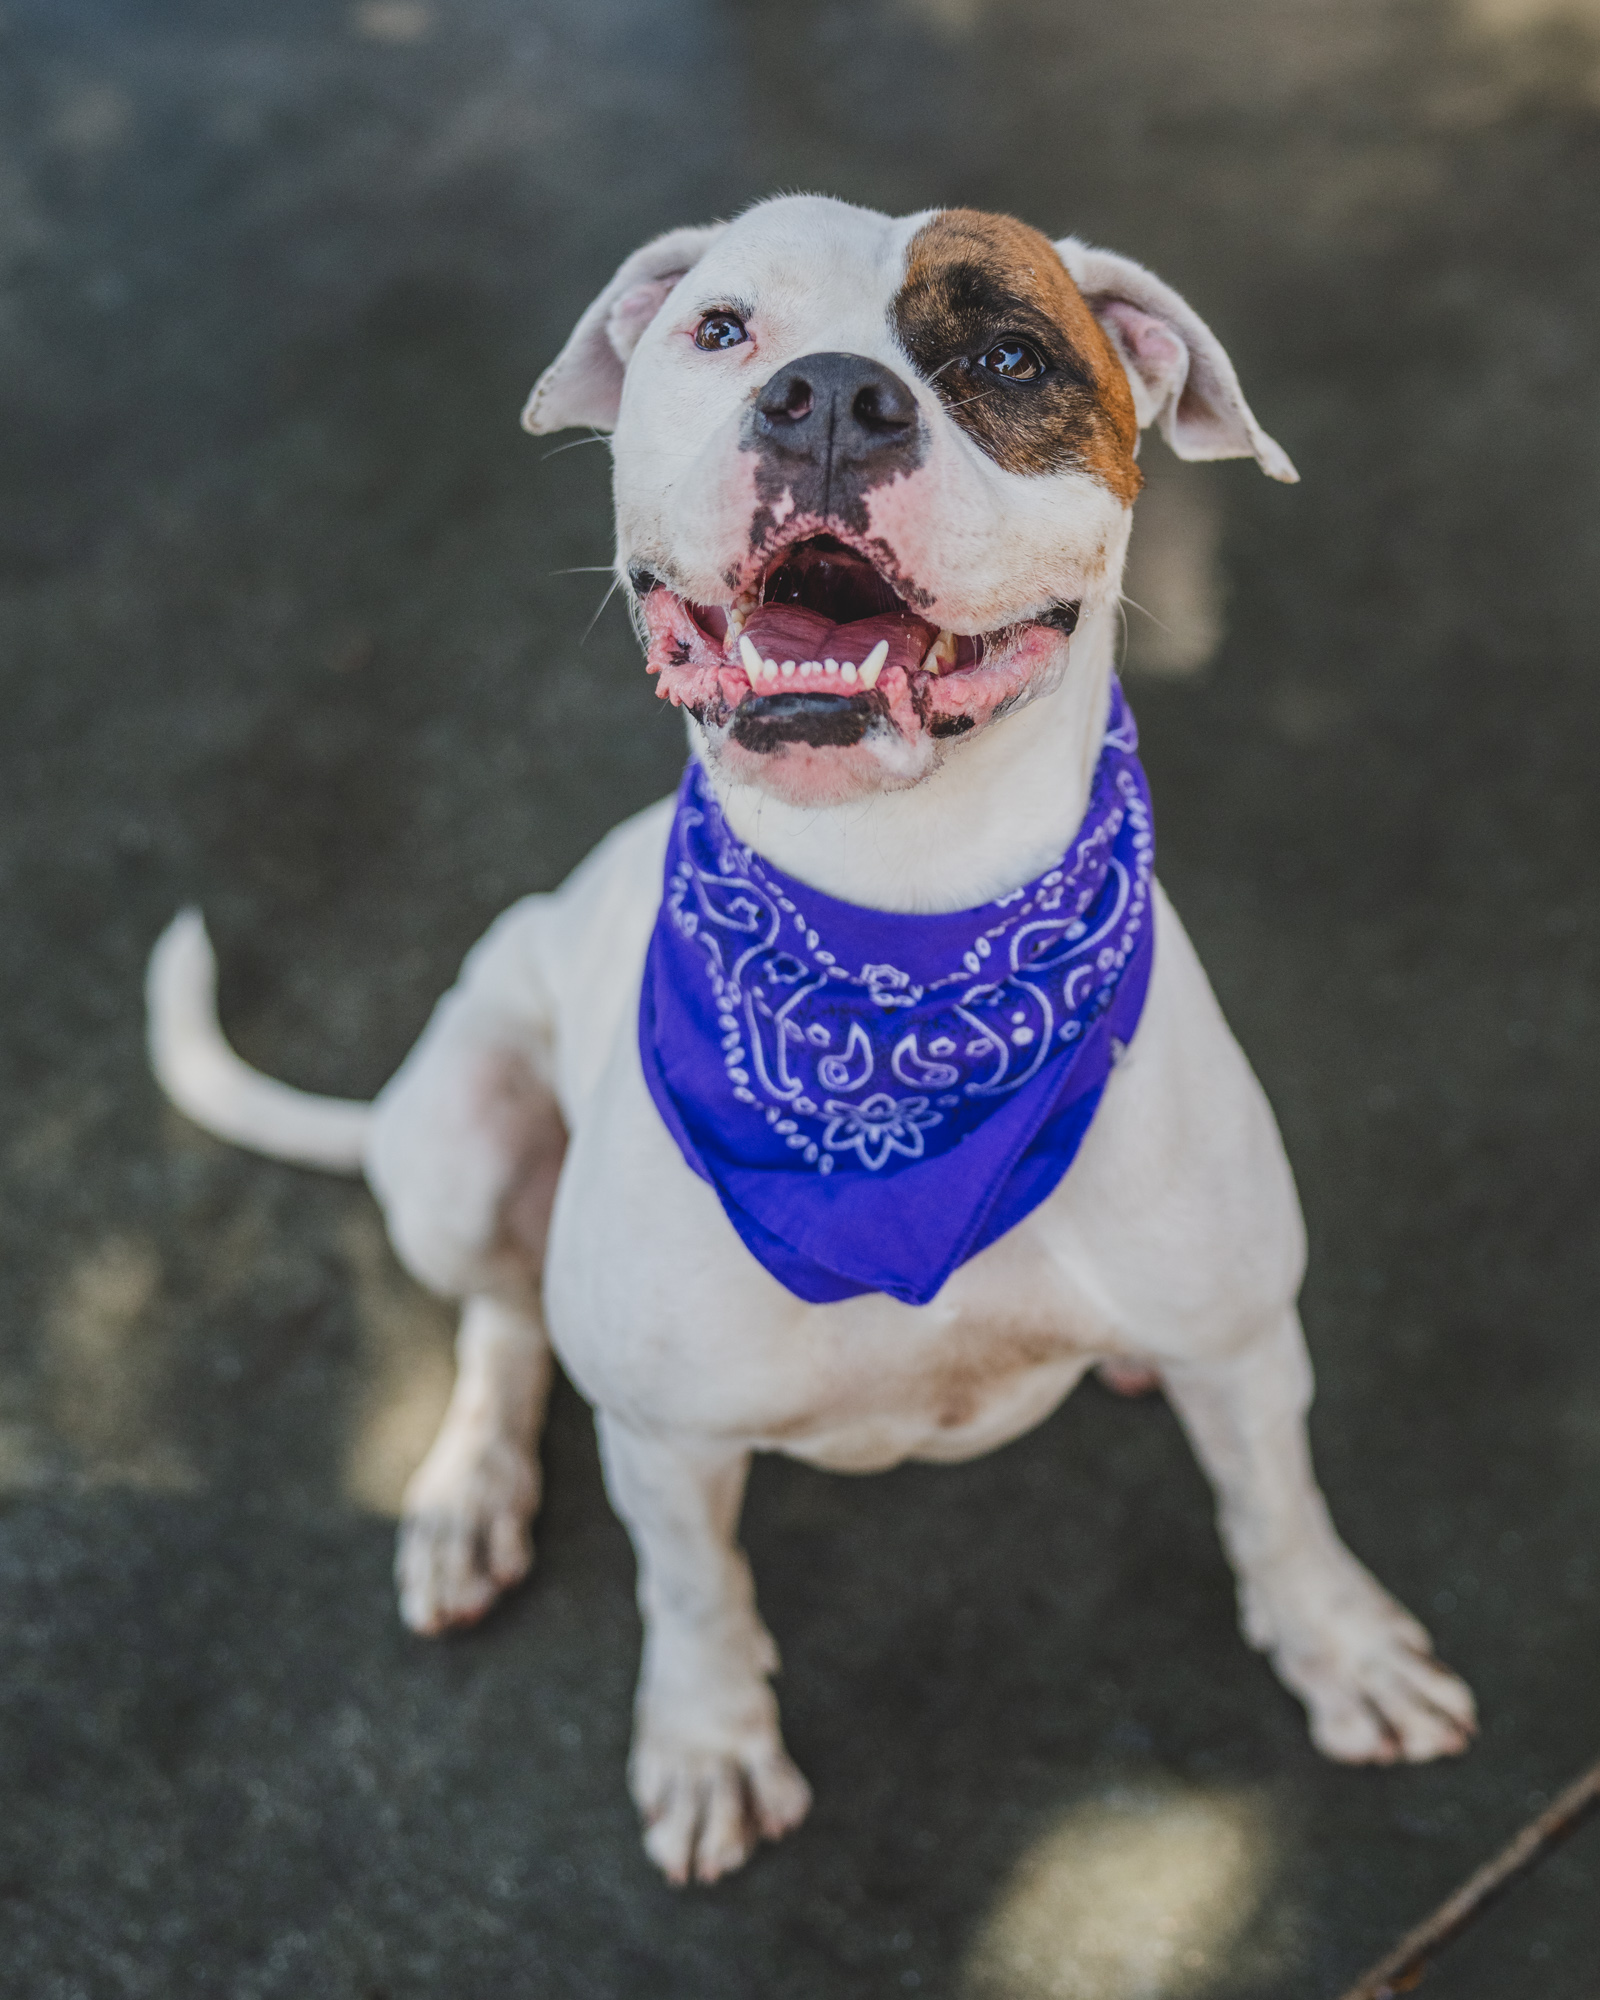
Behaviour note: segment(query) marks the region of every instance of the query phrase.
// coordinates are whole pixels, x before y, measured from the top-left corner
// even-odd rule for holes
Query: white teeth
[[[941,630],[921,663],[921,669],[937,676],[954,665],[957,651],[956,635],[950,630]]]
[[[753,642],[741,633],[738,640],[739,657],[752,683],[795,677],[839,676],[847,684],[858,684],[869,689],[875,686],[887,658],[888,642],[880,641],[860,665],[833,659],[799,662],[764,659]],[[923,663],[930,671],[939,672],[935,657],[946,638],[951,638],[950,654],[953,658],[954,644],[952,635],[942,634]]]
[[[737,641],[742,635],[748,618],[759,602],[758,594],[753,591],[746,591],[728,607],[728,639]]]
[[[861,663],[859,670],[860,683],[868,689],[875,687],[887,658],[888,652],[887,642],[880,640],[872,649],[866,660]]]

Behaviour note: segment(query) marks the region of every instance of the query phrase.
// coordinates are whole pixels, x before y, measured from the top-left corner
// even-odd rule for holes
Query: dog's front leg
[[[457,1340],[457,1377],[441,1430],[405,1492],[394,1567],[402,1617],[413,1630],[429,1635],[481,1618],[498,1596],[525,1575],[533,1559],[529,1529],[541,1495],[537,1448],[553,1372],[553,1355],[536,1305],[479,1295],[465,1303]]]
[[[1225,1358],[1204,1364],[1163,1362],[1166,1391],[1218,1495],[1221,1533],[1239,1581],[1241,1623],[1248,1642],[1269,1654],[1282,1680],[1307,1706],[1313,1740],[1326,1755],[1344,1762],[1422,1761],[1463,1751],[1475,1730],[1474,1699],[1465,1684],[1434,1659],[1429,1634],[1376,1581],[1339,1539],[1313,1474],[1304,1421],[1313,1381],[1297,1316],[1291,1309],[1263,1338]]]
[[[735,1538],[750,1456],[737,1448],[650,1438],[602,1413],[598,1423],[607,1489],[635,1544],[644,1644],[629,1770],[631,1790],[644,1822],[646,1851],[673,1883],[712,1882],[745,1862],[760,1836],[775,1840],[799,1824],[810,1805],[810,1789],[785,1752],[768,1677],[777,1667],[776,1647],[757,1614],[749,1565]]]

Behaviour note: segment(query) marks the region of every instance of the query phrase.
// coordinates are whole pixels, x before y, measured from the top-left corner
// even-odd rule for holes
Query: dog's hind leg
[[[465,1300],[457,1345],[458,1377],[441,1431],[405,1494],[395,1564],[402,1616],[418,1632],[432,1633],[480,1619],[500,1593],[527,1573],[532,1557],[529,1530],[540,1492],[537,1447],[554,1364],[538,1301],[549,1219],[567,1139],[552,1083],[553,1009],[542,975],[541,948],[550,899],[534,896],[503,917],[467,961],[461,981],[441,1002],[419,1043],[373,1108],[366,1163],[395,1247],[413,1274],[442,1294]]]
[[[532,1563],[530,1528],[542,1488],[537,1451],[553,1370],[550,1346],[536,1304],[479,1296],[466,1301],[457,1340],[457,1379],[441,1430],[405,1492],[395,1562],[401,1616],[413,1630],[429,1635],[480,1619],[501,1593],[524,1577]]]
[[[713,1881],[742,1865],[760,1837],[777,1839],[800,1823],[810,1804],[810,1789],[785,1752],[769,1678],[778,1665],[775,1645],[757,1613],[749,1565],[735,1540],[750,1454],[733,1447],[648,1437],[602,1413],[597,1420],[608,1491],[635,1544],[644,1644],[629,1770],[632,1793],[645,1823],[645,1850],[674,1884]]]
[[[1200,1363],[1163,1360],[1163,1385],[1218,1495],[1221,1533],[1238,1579],[1242,1628],[1249,1642],[1269,1655],[1281,1679],[1305,1704],[1317,1748],[1344,1762],[1422,1761],[1463,1751],[1475,1730],[1474,1700],[1467,1686],[1436,1659],[1425,1628],[1382,1588],[1339,1538],[1314,1478],[1304,1421],[1313,1382],[1297,1315],[1291,1310],[1261,1338],[1221,1359]]]

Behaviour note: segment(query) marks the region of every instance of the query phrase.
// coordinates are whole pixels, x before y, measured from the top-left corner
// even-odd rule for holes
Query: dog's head
[[[1137,264],[1067,238],[1056,244],[1013,218],[957,209],[893,219],[820,197],[763,202],[732,223],[671,232],[628,258],[535,388],[523,421],[535,433],[581,424],[613,431],[619,568],[638,606],[659,692],[699,720],[707,752],[737,778],[797,802],[826,803],[923,779],[950,747],[1061,678],[1075,627],[1115,605],[1135,495],[1140,427],[1154,421],[1181,458],[1252,457],[1276,479],[1297,477],[1285,454],[1257,425],[1220,343],[1177,295]]]

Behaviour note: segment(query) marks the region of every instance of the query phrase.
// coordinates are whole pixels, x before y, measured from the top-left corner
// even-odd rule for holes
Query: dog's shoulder
[[[635,1005],[648,938],[660,902],[664,861],[674,802],[669,796],[614,827],[554,891],[527,896],[503,912],[474,949],[463,967],[461,986],[500,1017],[537,1020],[552,1047],[558,1095],[569,1117],[586,1098],[617,1033]]]

